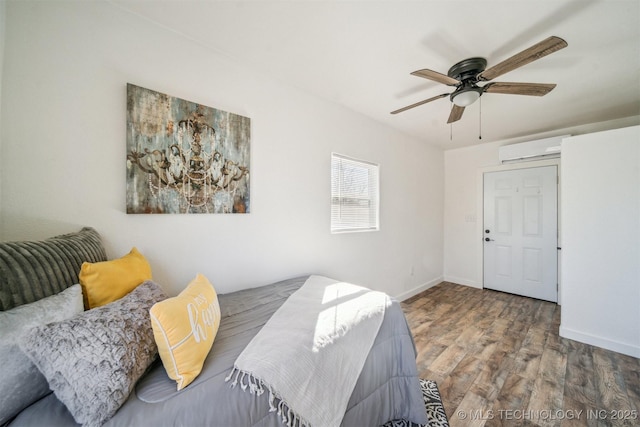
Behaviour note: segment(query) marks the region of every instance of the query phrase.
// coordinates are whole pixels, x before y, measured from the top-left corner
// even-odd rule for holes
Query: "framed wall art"
[[[209,107],[130,84],[127,84],[127,116],[126,205],[127,213],[162,213],[166,214],[189,213],[250,213],[250,118]]]

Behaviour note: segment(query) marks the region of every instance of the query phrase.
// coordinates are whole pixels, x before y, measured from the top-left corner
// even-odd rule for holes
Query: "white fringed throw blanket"
[[[386,308],[391,304],[390,298],[383,293],[320,276],[310,276],[302,287],[288,298],[241,353],[226,381],[232,381],[232,387],[239,384],[243,390],[259,395],[268,390],[270,411],[278,411],[287,426],[336,427],[340,425],[355,385],[381,325]]]

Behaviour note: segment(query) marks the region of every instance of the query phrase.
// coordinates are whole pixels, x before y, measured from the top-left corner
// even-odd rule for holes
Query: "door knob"
[[[487,242],[492,241],[493,241],[495,240],[488,237],[487,236],[484,240]]]

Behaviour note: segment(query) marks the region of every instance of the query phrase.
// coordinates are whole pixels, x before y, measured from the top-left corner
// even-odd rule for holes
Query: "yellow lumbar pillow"
[[[162,362],[169,377],[177,382],[177,390],[181,390],[189,384],[200,374],[205,360],[212,346],[220,324],[221,314],[217,294],[213,286],[204,275],[198,274],[194,280],[177,296],[154,304],[150,310],[151,321],[155,339]]]
[[[79,278],[85,300],[85,307],[89,309],[105,305],[123,297],[145,281],[152,279],[151,268],[144,256],[134,247],[129,254],[115,260],[92,263],[86,262],[82,264]]]

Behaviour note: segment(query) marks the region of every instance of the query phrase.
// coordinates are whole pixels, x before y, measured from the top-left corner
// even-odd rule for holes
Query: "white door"
[[[557,302],[557,175],[557,166],[540,167],[484,173],[484,225],[483,236],[484,244],[484,287],[492,289],[549,301]]]

